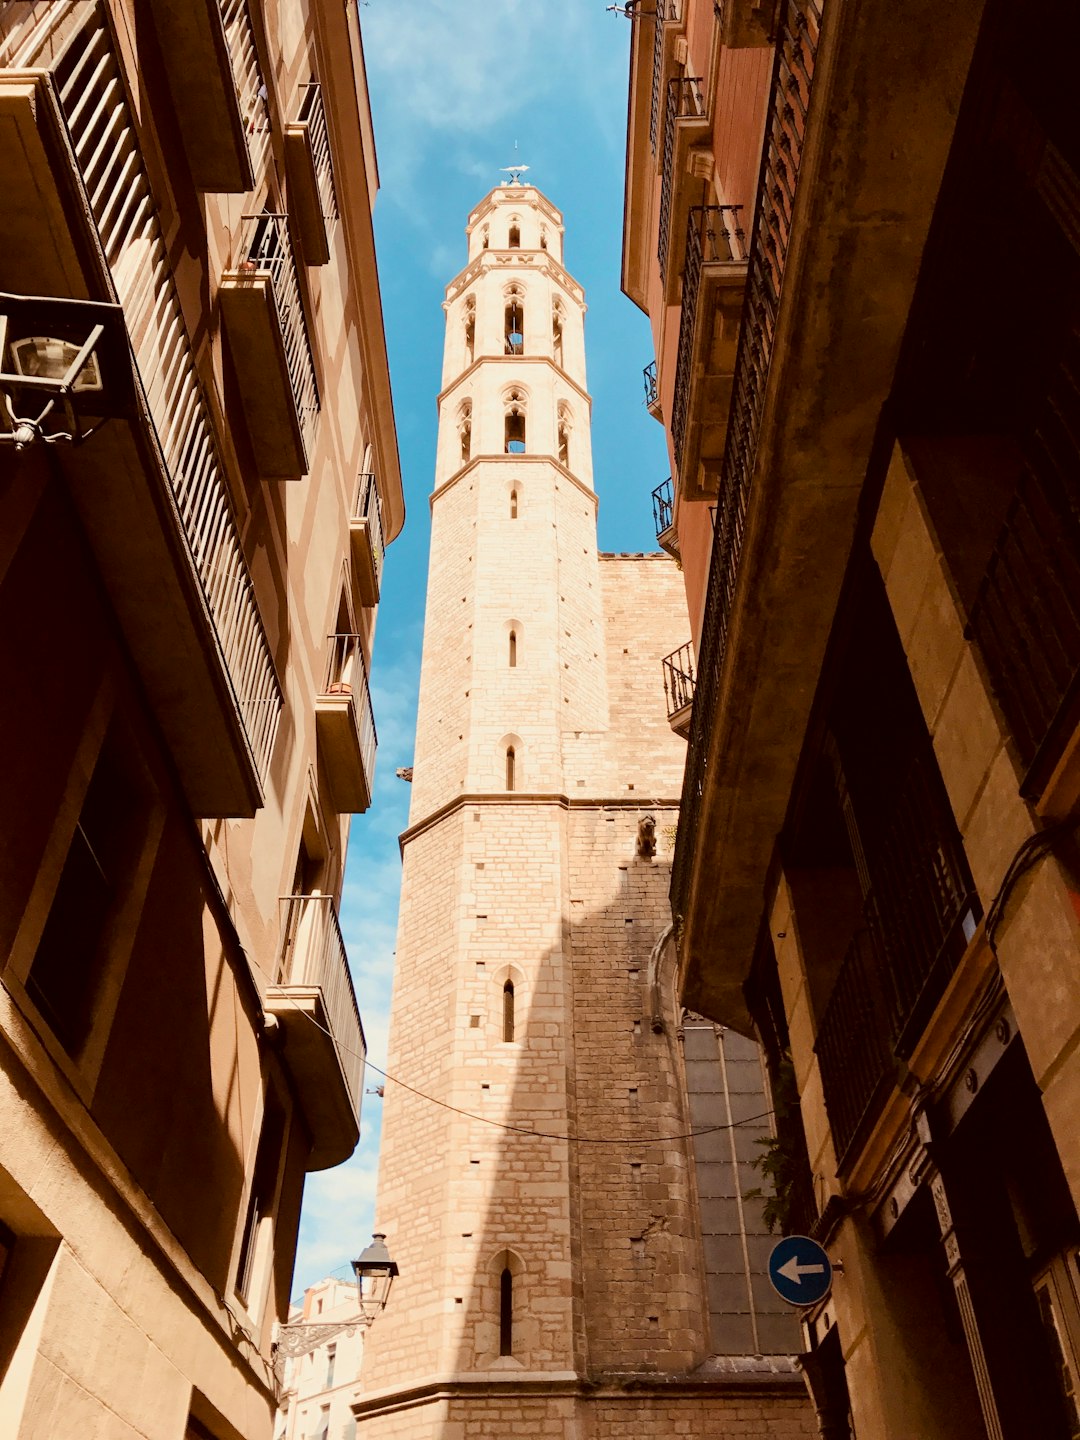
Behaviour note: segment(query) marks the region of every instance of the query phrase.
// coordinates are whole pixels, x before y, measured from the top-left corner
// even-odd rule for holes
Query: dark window
[[[505,762],[505,771],[506,789],[512,792],[515,788],[515,750],[513,746],[508,746],[506,751]]]
[[[500,1278],[500,1335],[499,1352],[500,1356],[512,1356],[513,1324],[513,1277],[509,1267],[503,1267]]]
[[[518,494],[516,490],[512,490],[510,496],[510,518],[514,519],[518,518]]]
[[[267,1096],[252,1178],[237,1269],[236,1291],[245,1302],[250,1300],[250,1288],[254,1275],[259,1233],[263,1223],[273,1215],[279,1166],[285,1130],[285,1115],[276,1097],[271,1091]]]
[[[520,248],[520,230],[518,225],[514,224],[509,227],[509,248]]]
[[[512,630],[509,633],[509,648],[508,663],[511,668],[517,667],[517,638],[516,631]]]
[[[520,408],[515,407],[507,412],[505,422],[505,452],[519,454],[525,452],[526,445],[525,438],[525,413]]]
[[[523,305],[521,300],[515,297],[510,299],[505,308],[505,332],[504,347],[506,355],[520,355],[524,353],[523,321]]]
[[[563,334],[561,318],[557,310],[553,316],[552,328],[553,332],[553,356],[556,364],[561,367],[563,363]]]
[[[512,981],[506,980],[503,989],[503,1041],[508,1043],[514,1041],[515,1025],[515,1003],[514,986]]]

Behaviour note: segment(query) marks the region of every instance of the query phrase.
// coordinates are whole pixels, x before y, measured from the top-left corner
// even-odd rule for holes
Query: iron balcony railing
[[[740,223],[742,205],[692,207],[688,219],[680,326],[672,416],[671,432],[677,467],[681,465],[689,415],[694,349],[699,318],[699,297],[703,267],[710,264],[744,264],[746,260],[745,234]]]
[[[381,512],[381,506],[375,475],[369,472],[360,473],[354,509],[354,519],[366,521],[373,560],[376,590],[380,590],[384,553],[384,535]]]
[[[244,555],[210,415],[201,386],[165,242],[112,43],[112,32],[100,11],[91,9],[55,64],[54,76],[77,163],[84,179],[101,244],[113,274],[186,539],[218,637],[255,767],[265,781],[283,700]],[[52,19],[63,18],[66,8],[52,6]]]
[[[899,778],[892,816],[880,831],[874,815],[861,825],[858,813],[853,816],[862,851],[864,884],[863,927],[853,941],[821,1021],[816,1042],[826,1103],[839,1158],[843,1157],[895,1072],[895,1057],[909,1057],[975,929],[978,903],[958,830],[932,754],[918,757]]]
[[[1021,793],[1035,800],[1042,792],[1080,718],[1080,337],[1074,337],[1033,435],[1026,447],[1025,463],[969,616],[968,635],[978,644],[1026,773]]]
[[[673,516],[674,496],[672,479],[669,477],[652,491],[652,502],[655,531],[658,540],[669,531],[673,523]]]
[[[643,379],[646,406],[652,413],[659,404],[657,363],[655,360],[643,368]]]
[[[257,189],[268,162],[271,136],[271,125],[267,88],[261,72],[247,0],[219,0],[238,101],[244,126],[248,150]]]
[[[658,257],[661,280],[666,280],[669,251],[673,193],[677,178],[674,173],[674,160],[676,140],[677,120],[688,117],[704,117],[705,110],[701,78],[681,76],[668,81],[663,142],[663,154],[658,236]]]
[[[812,95],[815,61],[825,0],[782,0],[778,17],[777,42],[762,165],[757,198],[726,443],[698,661],[697,698],[689,741],[671,886],[673,912],[679,925],[686,915],[707,770],[709,739],[714,719],[730,615],[741,556],[745,522],[781,296],[805,134]]]
[[[665,695],[667,704],[667,715],[669,720],[693,703],[695,686],[694,656],[692,643],[688,642],[662,659]]]
[[[281,928],[282,944],[277,983],[285,987],[316,987],[321,991],[328,1028],[334,1041],[354,1111],[359,1116],[366,1049],[363,1029],[335,904],[331,896],[319,894],[298,894],[281,898]]]
[[[663,40],[665,23],[680,21],[682,12],[682,0],[655,0],[654,41],[650,119],[650,143],[655,156],[659,134],[663,80]]]
[[[346,695],[351,697],[362,762],[370,796],[373,779],[377,741],[373,711],[360,635],[339,633],[328,636],[328,654],[323,693],[327,695]]]
[[[281,330],[290,383],[304,441],[309,455],[320,408],[320,402],[308,329],[303,307],[287,219],[284,214],[264,213],[243,217],[240,240],[245,269],[269,272]]]
[[[313,81],[300,87],[302,96],[299,117],[300,122],[307,125],[320,200],[321,214],[327,225],[338,218],[338,213],[330,145],[320,84]]]

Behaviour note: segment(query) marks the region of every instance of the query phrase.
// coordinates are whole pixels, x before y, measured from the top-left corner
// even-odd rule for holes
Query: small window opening
[[[471,406],[467,406],[462,412],[459,427],[461,454],[462,463],[468,462],[471,457]]]
[[[285,1115],[272,1092],[268,1097],[255,1159],[236,1273],[236,1292],[247,1304],[252,1300],[251,1289],[255,1274],[260,1235],[272,1219],[280,1158],[285,1131]]]
[[[509,1267],[503,1267],[500,1278],[500,1304],[499,1349],[500,1356],[512,1356],[513,1328],[513,1277]]]
[[[569,430],[566,420],[562,419],[559,423],[558,430],[558,461],[565,466],[569,467]]]
[[[516,224],[511,224],[509,231],[509,248],[513,249],[520,248],[520,227]]]
[[[471,303],[465,313],[465,348],[466,364],[471,364],[475,357],[475,308]]]
[[[507,980],[503,988],[503,1041],[507,1043],[513,1042],[515,1029],[515,999],[513,981]]]
[[[505,755],[505,787],[507,791],[513,791],[515,787],[516,756],[515,749],[512,745],[507,747]]]
[[[518,518],[518,493],[516,489],[511,491],[510,496],[510,518],[514,519]]]
[[[524,411],[518,404],[513,404],[506,414],[505,423],[505,453],[520,454],[524,453],[526,448],[525,417]]]
[[[336,1346],[331,1345],[327,1347],[326,1356],[326,1374],[324,1388],[328,1390],[333,1387],[336,1362]]]
[[[562,368],[563,362],[563,333],[561,313],[556,309],[553,315],[553,356],[556,364]]]
[[[504,346],[506,355],[522,355],[524,351],[523,320],[523,305],[520,297],[512,296],[505,309],[505,341]]]
[[[546,228],[542,227],[540,237],[540,249],[546,251],[548,247],[547,235]]]
[[[509,633],[508,658],[509,667],[514,668],[517,666],[517,635],[515,630],[511,629]]]
[[[489,231],[487,226],[485,225],[482,230],[481,241],[481,248],[486,251],[489,247]]]

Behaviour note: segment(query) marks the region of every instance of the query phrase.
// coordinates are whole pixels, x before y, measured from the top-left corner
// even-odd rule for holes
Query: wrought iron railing
[[[895,1068],[895,1055],[905,1059],[912,1051],[974,931],[978,905],[962,842],[932,754],[918,757],[897,780],[893,813],[880,831],[875,816],[864,826],[855,812],[867,890],[863,903],[863,926],[852,943],[819,1026],[817,1040],[826,1104],[839,1158],[843,1156]]]
[[[305,444],[309,453],[320,408],[320,402],[306,318],[304,312],[286,215],[263,213],[243,217],[240,242],[245,268],[269,272],[280,324],[291,387]]]
[[[687,426],[693,366],[693,354],[698,322],[698,303],[703,266],[710,264],[745,264],[747,258],[744,232],[741,225],[741,205],[692,207],[688,219],[685,262],[671,429],[677,467],[681,465]]]
[[[270,149],[271,127],[267,88],[261,72],[247,0],[219,0],[236,90],[245,132],[247,146],[257,189],[267,164]]]
[[[659,404],[657,363],[655,360],[643,368],[643,378],[646,407],[651,411]]]
[[[741,557],[744,527],[785,269],[823,9],[828,0],[783,0],[778,18],[778,37],[761,174],[759,183],[729,421],[699,655],[698,696],[689,742],[672,876],[672,906],[678,925],[686,914],[707,771],[709,738],[714,719],[732,601]]]
[[[167,250],[112,43],[111,30],[100,11],[92,8],[69,39],[53,69],[77,164],[83,176],[100,239],[121,300],[155,430],[174,493],[184,533],[218,637],[255,767],[265,780],[283,700],[244,555],[210,415],[201,386]],[[52,6],[54,18],[62,20],[67,8]]]
[[[692,643],[688,642],[662,659],[662,665],[668,720],[693,703],[695,686],[694,656]]]
[[[332,158],[320,83],[312,81],[301,87],[302,98],[299,114],[299,121],[306,125],[313,158],[323,220],[328,225],[339,217],[334,182]]]
[[[360,635],[346,634],[331,634],[328,638],[328,654],[323,693],[327,695],[346,695],[351,697],[362,761],[370,796],[373,779],[377,741],[373,711]]]
[[[652,491],[652,502],[655,530],[658,540],[670,529],[673,523],[674,492],[672,479],[669,477]]]
[[[281,930],[282,944],[276,983],[288,987],[318,987],[322,994],[328,1028],[335,1043],[354,1111],[358,1116],[360,1111],[366,1047],[363,1029],[335,904],[331,895],[299,894],[281,898]]]
[[[978,644],[1026,773],[1021,792],[1031,799],[1039,796],[1080,717],[1080,337],[1074,336],[1035,432],[1026,447],[1025,463],[970,613],[967,633]]]
[[[366,521],[373,559],[376,589],[380,589],[384,552],[384,535],[381,512],[381,506],[375,475],[368,472],[360,473],[354,509],[354,519]]]
[[[663,142],[663,156],[658,231],[658,260],[661,280],[666,280],[669,250],[671,241],[671,218],[674,187],[678,178],[674,173],[674,158],[678,120],[687,117],[704,117],[705,109],[701,77],[678,76],[670,80],[667,88]]]
[[[665,23],[679,21],[682,11],[682,0],[655,0],[654,41],[650,120],[650,141],[653,153],[657,152],[662,97],[663,77],[663,39]]]

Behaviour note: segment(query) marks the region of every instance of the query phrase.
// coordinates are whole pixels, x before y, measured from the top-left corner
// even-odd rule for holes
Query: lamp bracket
[[[294,1358],[312,1351],[338,1334],[346,1333],[351,1335],[358,1327],[365,1328],[371,1323],[370,1317],[360,1314],[345,1321],[329,1322],[295,1322],[278,1326],[273,1345],[275,1358]]]

